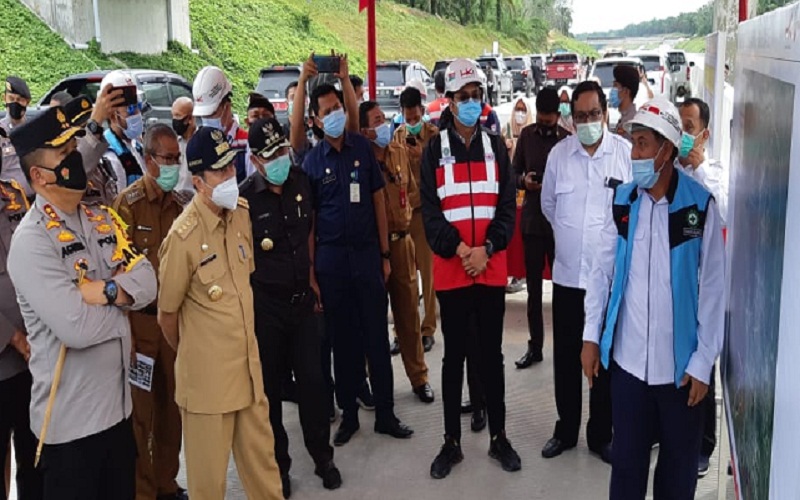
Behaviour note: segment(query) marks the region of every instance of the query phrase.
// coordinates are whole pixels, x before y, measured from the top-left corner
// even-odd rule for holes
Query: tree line
[[[555,29],[565,34],[569,33],[572,23],[572,0],[396,0],[397,2],[453,21],[465,26],[473,24],[487,26],[526,43],[536,49],[543,49],[546,45],[549,29]]]
[[[672,34],[680,34],[690,36],[704,36],[710,34],[713,29],[713,2],[709,2],[696,11],[677,15],[663,19],[657,19],[629,25],[621,29],[587,34],[586,37],[596,38],[639,37]]]

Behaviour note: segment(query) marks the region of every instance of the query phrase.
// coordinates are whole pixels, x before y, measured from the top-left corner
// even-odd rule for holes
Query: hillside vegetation
[[[312,50],[323,53],[332,49],[350,54],[352,73],[364,74],[366,66],[366,15],[358,13],[358,0],[191,0],[190,7],[193,44],[198,53],[176,43],[171,43],[168,52],[152,57],[129,53],[103,55],[95,43],[87,50],[74,50],[17,0],[0,0],[0,7],[4,13],[0,18],[0,66],[5,74],[16,74],[28,80],[35,101],[57,81],[68,75],[91,70],[130,67],[161,69],[176,72],[191,81],[202,65],[213,64],[222,67],[233,81],[236,110],[241,112],[248,92],[255,87],[260,69],[271,64],[301,62]],[[528,47],[518,39],[496,34],[484,25],[466,26],[388,1],[380,1],[377,12],[378,56],[381,60],[416,59],[431,67],[436,59],[464,56],[474,57],[491,48],[493,40],[498,40],[502,52],[509,54],[539,52],[546,47]],[[572,40],[562,37],[557,42],[562,45]]]

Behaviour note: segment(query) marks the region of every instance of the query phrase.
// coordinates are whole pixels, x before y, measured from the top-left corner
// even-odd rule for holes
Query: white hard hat
[[[427,100],[427,89],[424,83],[419,80],[411,80],[406,84],[406,88],[412,87],[417,89],[420,92],[423,102]]]
[[[194,107],[193,115],[201,117],[208,116],[215,112],[224,98],[232,91],[232,85],[223,72],[218,67],[212,66],[206,66],[201,69],[194,80],[192,92],[195,104]]]
[[[113,70],[104,76],[99,87],[102,89],[109,85],[116,88],[121,87],[125,87],[136,86],[134,78],[128,71],[120,70]]]
[[[564,91],[565,92],[566,92],[569,99],[573,98],[572,97],[572,90],[570,86],[564,85],[558,91],[559,100]]]
[[[649,128],[657,132],[671,142],[677,147],[680,147],[682,135],[681,122],[679,113],[677,109],[669,100],[662,98],[655,98],[641,106],[633,118],[629,122],[624,125],[625,130],[629,133],[638,126]]]
[[[466,59],[456,59],[448,65],[445,76],[446,93],[457,92],[465,86],[471,83],[475,83],[480,86],[482,81],[479,75],[478,66],[474,63]]]

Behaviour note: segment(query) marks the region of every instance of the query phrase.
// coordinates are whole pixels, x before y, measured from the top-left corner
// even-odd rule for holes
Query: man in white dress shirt
[[[704,420],[704,402],[712,368],[722,346],[724,331],[724,250],[719,214],[712,194],[673,165],[681,142],[681,122],[677,109],[667,100],[655,99],[642,106],[633,120],[627,125],[633,139],[632,164],[634,182],[617,187],[610,221],[606,224],[596,251],[586,298],[586,323],[581,364],[591,386],[602,366],[610,370],[614,437],[610,499],[643,500],[647,492],[651,444],[654,437],[661,443],[654,481],[654,498],[694,499]]]
[[[552,458],[576,446],[581,425],[582,385],[580,355],[584,325],[584,300],[591,264],[600,241],[600,234],[609,217],[615,187],[631,180],[630,142],[603,127],[607,120],[607,101],[602,88],[594,81],[580,83],[573,93],[571,105],[576,134],[565,139],[555,146],[549,155],[541,193],[542,212],[553,227],[555,243],[555,260],[553,270],[553,350],[555,381],[555,396],[559,419],[552,437],[541,451],[544,458]],[[602,370],[590,393],[590,413],[586,436],[589,449],[610,464],[611,446],[611,407],[606,372]]]

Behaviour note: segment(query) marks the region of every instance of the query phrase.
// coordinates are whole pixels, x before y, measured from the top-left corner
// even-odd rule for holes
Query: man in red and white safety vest
[[[450,64],[445,73],[446,95],[450,100],[449,108],[454,119],[449,121],[437,136],[431,138],[424,153],[421,174],[422,209],[426,235],[434,254],[434,285],[440,305],[444,350],[442,394],[444,403],[445,442],[431,466],[431,476],[438,479],[446,477],[453,466],[462,460],[460,419],[463,370],[470,327],[474,322],[478,332],[480,378],[485,391],[491,439],[489,453],[508,472],[521,469],[521,460],[505,436],[504,374],[502,344],[506,278],[506,247],[513,233],[515,212],[515,185],[504,140],[479,125],[482,94],[478,68],[468,60],[458,59]]]

